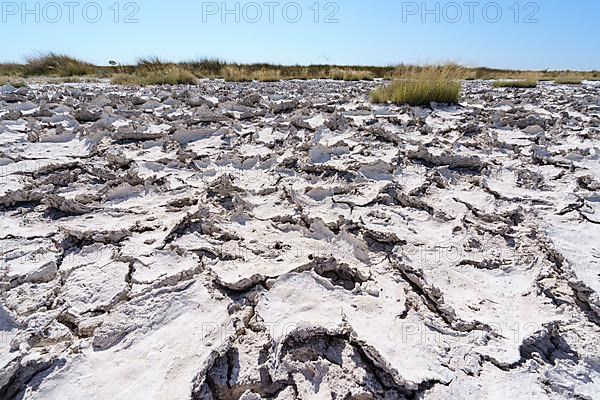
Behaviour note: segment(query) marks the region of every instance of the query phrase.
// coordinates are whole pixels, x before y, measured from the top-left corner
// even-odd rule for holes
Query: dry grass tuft
[[[396,80],[389,84],[381,87],[372,92],[370,97],[372,102],[377,103],[383,103],[406,104],[413,106],[427,106],[434,102],[438,103],[455,104],[459,102],[461,84],[456,77],[456,72],[454,68],[450,66],[440,66],[438,67],[408,68],[395,72]]]

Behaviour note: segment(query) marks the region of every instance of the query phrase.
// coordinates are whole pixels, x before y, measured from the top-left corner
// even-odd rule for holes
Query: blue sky
[[[133,2],[115,0],[90,2],[83,0],[32,1],[14,2],[2,0],[0,22],[0,61],[22,61],[25,56],[46,51],[61,52],[100,64],[113,60],[128,64],[143,56],[159,56],[164,59],[179,60],[203,57],[218,57],[229,61],[295,64],[322,63],[383,65],[402,63],[434,63],[452,61],[466,65],[529,69],[600,69],[600,3],[596,0],[547,0],[535,2],[509,0],[485,1],[428,1],[404,2],[400,0],[340,0],[336,1],[296,0],[217,1],[149,0]],[[128,24],[125,17],[133,13]],[[231,13],[223,13],[225,6]]]

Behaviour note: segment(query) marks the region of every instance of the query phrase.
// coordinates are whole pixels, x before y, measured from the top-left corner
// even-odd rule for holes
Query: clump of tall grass
[[[228,64],[224,61],[219,59],[213,58],[207,58],[203,59],[199,59],[186,61],[178,63],[178,65],[187,70],[193,73],[197,76],[202,77],[213,78],[221,76],[221,72]]]
[[[532,79],[528,79],[524,80],[509,80],[497,81],[493,83],[493,87],[498,88],[536,88],[538,84],[538,80]]]
[[[27,57],[26,59],[27,63],[24,69],[25,74],[29,76],[33,75],[56,76],[66,77],[69,76],[80,76],[92,74],[94,73],[94,67],[92,64],[61,54],[51,52],[50,53]]]
[[[25,77],[24,69],[24,65],[13,63],[0,63],[0,85],[10,84],[15,87],[21,87],[26,85],[26,84],[23,78]]]
[[[6,77],[11,76],[16,76],[23,77],[26,75],[25,70],[25,65],[21,64],[13,63],[1,63],[0,66],[0,76]]]
[[[572,85],[579,85],[582,83],[582,79],[578,77],[574,76],[559,76],[553,81],[557,84]]]
[[[245,68],[240,66],[228,65],[222,69],[222,76],[226,81],[237,82],[246,82],[253,81],[272,82],[284,79],[281,70],[270,68],[262,68],[254,70],[249,68]]]
[[[6,84],[9,84],[16,88],[18,88],[26,86],[26,82],[21,78],[20,78],[13,76],[0,76],[0,86],[2,86]]]
[[[370,96],[371,101],[375,103],[383,103],[406,104],[413,106],[428,106],[433,102],[451,104],[457,104],[459,101],[461,86],[453,67],[441,66],[439,67],[421,67],[404,69],[395,73],[396,79],[392,82],[373,91]]]
[[[164,70],[150,73],[144,76],[142,83],[146,85],[155,85],[168,84],[172,85],[181,84],[195,84],[197,81],[197,77],[191,72],[176,66],[174,67],[170,67]]]
[[[374,74],[367,70],[356,69],[350,68],[332,68],[329,72],[329,78],[335,80],[354,81],[367,80],[371,80],[374,78]]]
[[[250,74],[250,79],[265,82],[273,82],[278,81],[284,79],[280,70],[270,69],[260,69],[262,70],[255,71]]]
[[[129,73],[124,74],[120,73],[113,75],[112,82],[116,84],[131,85],[158,85],[167,84],[171,85],[182,84],[192,84],[196,83],[197,79],[196,75],[186,68],[181,64],[177,64],[170,62],[164,61],[156,57],[144,58],[139,59],[134,69]]]

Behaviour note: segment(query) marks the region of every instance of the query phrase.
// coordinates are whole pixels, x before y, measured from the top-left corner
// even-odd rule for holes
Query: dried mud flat
[[[382,399],[597,399],[600,392],[600,85],[561,86],[543,82],[536,90],[492,89],[490,82],[466,82],[461,106],[422,108],[372,105],[367,94],[378,83],[318,81],[238,84],[204,80],[197,86],[130,89],[102,84],[35,85],[25,88],[0,87],[1,238],[0,293],[0,398],[5,399]]]

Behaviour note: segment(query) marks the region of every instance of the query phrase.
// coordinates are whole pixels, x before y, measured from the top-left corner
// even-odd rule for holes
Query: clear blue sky
[[[451,61],[466,65],[530,69],[600,69],[600,0],[541,0],[536,3],[496,0],[503,15],[495,24],[497,8],[491,1],[471,2],[478,5],[465,5],[468,0],[452,2],[441,0],[437,13],[435,0],[423,2],[433,13],[423,15],[422,1],[406,2],[399,0],[341,0],[336,2],[309,0],[286,1],[262,0],[250,1],[240,0],[237,13],[222,15],[222,1],[206,2],[199,0],[145,0],[134,3],[98,0],[94,3],[86,1],[58,0],[51,5],[46,1],[40,1],[36,11],[35,1],[24,1],[30,13],[26,13],[21,0],[13,2],[2,0],[0,22],[0,61],[22,61],[25,56],[38,52],[57,51],[104,65],[111,59],[127,64],[142,56],[159,56],[164,59],[181,60],[199,57],[218,57],[229,61],[295,64],[322,63],[383,65],[402,63],[433,63]],[[135,23],[125,23],[126,16],[135,11]],[[303,13],[298,22],[294,22],[298,4]],[[339,22],[325,23],[326,16],[337,11],[331,19]],[[235,1],[226,1],[227,8],[235,10]],[[256,5],[260,6],[261,18],[253,24],[258,17]],[[101,18],[95,17],[98,5],[102,12]],[[70,1],[79,5],[64,5]],[[264,5],[270,1],[279,5]],[[320,11],[315,22],[317,7]]]

